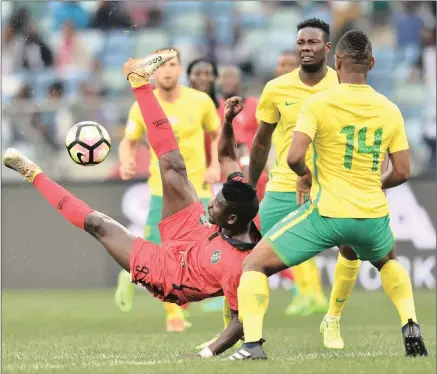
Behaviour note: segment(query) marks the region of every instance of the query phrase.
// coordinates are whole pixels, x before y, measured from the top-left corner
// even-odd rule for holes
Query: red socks
[[[33,183],[33,184],[52,206],[56,208],[59,212],[66,219],[74,225],[84,230],[84,225],[86,217],[93,211],[87,204],[70,193],[43,173],[37,175]]]
[[[147,85],[132,89],[136,97],[145,123],[147,128],[147,138],[158,158],[163,154],[167,153],[174,150],[179,150],[178,144],[170,123],[153,92],[153,90],[149,83]]]

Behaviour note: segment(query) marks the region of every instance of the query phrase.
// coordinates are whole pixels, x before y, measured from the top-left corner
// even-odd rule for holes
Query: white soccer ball
[[[111,141],[108,133],[104,127],[95,122],[89,121],[83,121],[75,125],[68,131],[65,142],[67,150],[72,160],[76,163],[83,166],[92,166],[100,163],[104,161],[108,155],[111,148]]]

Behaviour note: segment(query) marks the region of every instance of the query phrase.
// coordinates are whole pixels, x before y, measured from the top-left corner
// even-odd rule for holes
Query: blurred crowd
[[[435,172],[436,132],[436,1],[423,2],[281,1],[272,2],[246,1],[191,1],[123,2],[105,1],[21,2],[2,1],[2,99],[3,103],[2,130],[3,146],[16,145],[58,172],[58,178],[90,177],[90,173],[72,174],[63,147],[63,137],[69,127],[82,120],[94,120],[105,126],[110,133],[116,147],[133,98],[124,79],[121,68],[127,58],[147,54],[158,48],[173,46],[180,49],[185,67],[193,59],[204,55],[219,65],[237,64],[244,74],[244,83],[247,94],[259,96],[265,82],[273,76],[276,58],[284,49],[293,49],[297,24],[306,17],[320,18],[331,24],[333,44],[347,30],[357,26],[370,34],[377,63],[369,78],[369,84],[398,104],[404,116],[411,145],[413,166],[416,173]],[[105,162],[108,169],[115,162],[116,148],[110,160]],[[108,171],[99,167],[103,176]]]

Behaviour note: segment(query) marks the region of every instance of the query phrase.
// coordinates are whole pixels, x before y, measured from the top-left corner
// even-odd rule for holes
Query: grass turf
[[[318,332],[322,314],[308,317],[286,317],[283,312],[289,301],[289,294],[284,291],[272,292],[269,310],[265,322],[265,348],[270,360],[259,362],[229,362],[218,358],[208,359],[187,359],[184,354],[192,352],[197,345],[211,338],[221,329],[222,321],[220,313],[203,313],[199,304],[189,307],[193,327],[182,334],[165,332],[163,308],[161,304],[144,292],[137,292],[133,310],[128,313],[121,313],[114,304],[112,290],[68,291],[4,291],[2,303],[2,373],[114,373],[121,374],[136,371],[150,374],[157,373],[239,373],[333,373],[337,374],[380,373],[436,373],[436,294],[432,291],[419,291],[415,293],[418,314],[430,357],[417,359],[405,358],[398,316],[394,307],[382,292],[368,292],[356,290],[347,305],[342,320],[342,333],[346,346],[345,351],[335,352],[325,350]]]

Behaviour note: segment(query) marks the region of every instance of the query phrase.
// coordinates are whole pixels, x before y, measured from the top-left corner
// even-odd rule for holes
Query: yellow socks
[[[317,266],[317,263],[315,258],[310,259],[306,262],[310,262],[311,270],[311,276],[310,280],[312,292],[313,295],[315,300],[319,303],[327,304],[327,301],[322,287],[320,270]]]
[[[167,320],[172,320],[176,319],[181,320],[179,319],[185,320],[184,315],[181,307],[177,305],[178,304],[164,302],[164,306],[167,312]]]
[[[313,265],[310,259],[298,265],[293,267],[292,269],[294,276],[294,280],[300,294],[304,296],[308,296],[313,293],[311,281],[311,277],[313,269]]]
[[[359,272],[361,261],[359,260],[349,261],[339,253],[334,275],[334,284],[331,292],[328,316],[333,317],[340,317],[342,311],[347,300],[350,296],[354,287]]]
[[[267,276],[259,272],[252,271],[242,273],[238,290],[239,317],[243,324],[245,340],[245,342],[258,342],[262,337],[263,320],[269,304],[269,286]]]
[[[382,285],[385,292],[394,304],[400,316],[402,326],[408,323],[408,319],[411,319],[417,323],[412,287],[410,278],[404,267],[396,260],[390,260],[384,265],[380,271]]]

